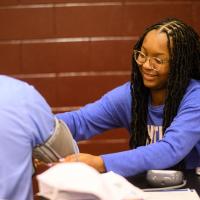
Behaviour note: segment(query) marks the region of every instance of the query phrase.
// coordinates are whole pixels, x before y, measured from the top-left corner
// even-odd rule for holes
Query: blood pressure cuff
[[[37,159],[46,163],[56,162],[61,158],[63,158],[71,154],[77,153],[79,152],[78,147],[72,136],[72,135],[69,129],[65,123],[61,120],[56,119],[55,122],[56,120],[55,130],[53,134],[49,137],[45,143],[36,146],[33,150],[33,158],[36,159]]]

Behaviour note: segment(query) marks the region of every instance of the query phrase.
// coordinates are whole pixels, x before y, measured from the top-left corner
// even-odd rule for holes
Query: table
[[[183,171],[186,181],[187,179],[187,184],[182,188],[186,188],[195,189],[199,196],[200,196],[200,175],[197,175],[195,172],[195,170],[187,170]],[[136,186],[142,189],[148,188],[152,188],[151,187],[146,180],[146,173],[142,173],[144,174],[140,174],[133,177],[128,177],[127,180]]]

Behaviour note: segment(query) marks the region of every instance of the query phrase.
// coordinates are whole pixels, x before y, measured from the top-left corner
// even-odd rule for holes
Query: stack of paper
[[[83,163],[76,162],[74,163],[62,163],[54,166],[43,173],[37,176],[39,188],[39,195],[43,197],[47,198],[51,200],[73,200],[71,199],[82,200],[86,199],[95,200],[141,200],[145,199],[145,193],[141,190],[130,183],[123,177],[112,172],[101,174],[91,167]]]

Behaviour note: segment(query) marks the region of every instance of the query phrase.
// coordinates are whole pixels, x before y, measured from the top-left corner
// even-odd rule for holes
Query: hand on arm
[[[64,158],[63,158],[61,162],[82,162],[87,164],[94,168],[101,173],[105,172],[106,171],[103,159],[99,156],[95,156],[90,154],[80,153],[78,154],[73,154],[68,156]]]

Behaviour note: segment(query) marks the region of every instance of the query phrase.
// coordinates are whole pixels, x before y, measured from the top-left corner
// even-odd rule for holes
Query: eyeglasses
[[[160,58],[156,57],[151,57],[146,55],[142,52],[137,50],[134,50],[134,58],[137,64],[139,65],[143,65],[147,60],[148,58],[149,60],[149,62],[152,69],[156,71],[159,71],[161,66],[165,63],[166,63],[170,62],[168,60],[164,60]]]

